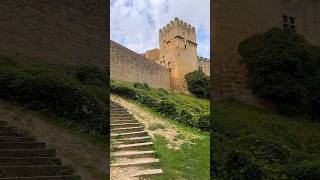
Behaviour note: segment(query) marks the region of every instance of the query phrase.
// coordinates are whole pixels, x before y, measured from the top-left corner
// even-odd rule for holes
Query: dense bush
[[[239,151],[230,151],[228,154],[227,152],[224,162],[223,161],[221,172],[222,170],[222,175],[223,179],[234,180],[257,180],[262,179],[263,172],[262,174],[262,172],[256,164],[250,160],[250,159],[246,153]]]
[[[167,100],[160,100],[157,105],[156,110],[161,113],[165,114],[171,117],[175,117],[175,116],[177,112],[176,102],[175,104],[173,101]]]
[[[209,131],[210,115],[209,117],[208,109],[203,109],[198,106],[194,104],[193,105],[185,103],[178,102],[170,96],[170,92],[163,89],[151,89],[148,85],[139,83],[128,83],[116,81],[111,80],[111,87],[110,92],[134,100],[151,108],[165,116],[182,123],[187,126],[196,128],[205,131]]]
[[[320,124],[316,122],[311,122],[301,118],[285,116],[263,110],[254,106],[246,104],[231,98],[222,98],[215,101],[210,105],[214,107],[213,116],[212,127],[214,131],[211,134],[211,142],[212,146],[211,162],[214,162],[211,172],[213,179],[263,179],[267,180],[272,179],[304,180],[309,179],[320,179],[320,140],[319,136]],[[248,177],[248,172],[255,173],[257,169],[259,177]],[[246,163],[247,161],[250,167],[247,167]]]
[[[92,92],[100,93],[107,97],[107,90],[101,87],[95,87],[94,91],[88,87],[80,84],[70,76],[52,71],[48,71],[40,68],[31,68],[22,66],[14,66],[0,65],[0,98],[11,101],[17,102],[23,105],[26,105],[33,109],[47,111],[63,119],[68,122],[95,133],[106,135],[108,131],[106,121],[108,120],[108,116],[106,107],[107,99],[102,99],[101,96]]]
[[[241,62],[247,66],[248,70],[248,84],[254,94],[272,101],[273,102],[278,105],[280,112],[288,114],[302,114],[319,120],[320,116],[320,62],[320,48],[311,45],[302,37],[293,33],[285,33],[279,29],[272,29],[264,33],[256,34],[250,38],[242,42],[239,47],[239,52],[242,57]]]
[[[304,163],[302,164],[294,164],[289,167],[287,173],[288,177],[290,177],[290,179],[299,180],[319,180],[320,176],[320,163],[310,163],[308,164]]]
[[[146,90],[150,90],[150,88],[147,83],[142,83],[136,82],[132,85],[136,88],[138,88]]]
[[[209,76],[208,76],[201,71],[196,70],[185,75],[185,78],[188,86],[188,90],[193,94],[198,97],[202,98],[206,98],[208,99],[210,98],[209,81]]]
[[[76,79],[80,82],[84,84],[91,85],[96,85],[105,86],[108,84],[108,80],[107,71],[103,71],[96,66],[90,65],[80,65],[76,67]]]

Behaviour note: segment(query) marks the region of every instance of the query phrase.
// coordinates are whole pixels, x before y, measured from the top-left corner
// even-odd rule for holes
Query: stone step
[[[142,131],[138,132],[124,133],[111,134],[111,137],[115,139],[131,138],[132,137],[141,137],[149,135],[146,133],[148,132]]]
[[[6,121],[0,121],[0,127],[6,127],[8,124]]]
[[[152,147],[153,143],[151,142],[146,142],[142,143],[128,144],[125,144],[115,145],[115,150],[118,151],[129,151],[144,150],[152,149]]]
[[[155,152],[153,151],[117,151],[119,152],[114,152],[112,155],[112,156],[122,158],[150,158],[155,157]]]
[[[0,157],[7,157],[5,158],[12,157],[54,157],[56,155],[56,151],[53,149],[15,149],[11,150],[8,149],[4,150],[0,150]]]
[[[112,118],[110,123],[113,124],[129,123],[138,123],[138,121],[131,119],[133,120],[112,120]]]
[[[146,136],[142,137],[135,137],[131,138],[119,139],[113,140],[115,141],[114,143],[115,145],[122,144],[129,144],[138,143],[149,142],[151,140],[149,136]]]
[[[121,107],[117,108],[113,108],[113,106],[110,110],[111,113],[112,111],[115,112],[126,112],[128,111],[124,108],[119,108]]]
[[[114,117],[116,116],[110,116],[110,120],[135,120],[136,122],[136,119],[132,116],[120,116]]]
[[[0,136],[25,136],[26,134],[15,131],[0,131]]]
[[[148,176],[157,175],[163,174],[163,173],[162,169],[144,169],[146,170],[142,170],[136,174],[135,173],[132,177]]]
[[[45,147],[45,143],[41,142],[0,142],[0,149],[44,149]]]
[[[110,121],[111,121],[113,125],[113,121],[131,121],[138,122],[135,118],[131,117],[110,117]]]
[[[34,142],[37,140],[33,137],[24,137],[8,136],[0,136],[0,142]]]
[[[2,157],[4,158],[0,158],[0,165],[3,166],[22,166],[39,165],[59,165],[61,164],[61,160],[59,158],[53,157],[22,157],[8,158]]]
[[[126,163],[117,163],[111,164],[111,167],[127,167],[140,166],[144,166],[156,163],[160,162],[159,161],[158,159],[150,158],[146,158],[144,159],[136,159],[130,162]]]
[[[67,166],[59,165],[41,165],[37,166],[0,166],[0,173],[1,171],[0,177],[24,177],[43,176],[47,176],[66,175],[73,175],[74,171],[71,167]]]
[[[136,132],[143,131],[144,128],[141,126],[139,127],[133,127],[123,128],[119,128],[111,129],[111,133],[123,133]]]
[[[116,123],[118,124],[112,123],[114,124],[110,124],[110,128],[117,128],[132,127],[139,127],[140,125],[140,123]]]
[[[45,176],[29,177],[16,177],[4,178],[0,178],[0,180],[81,180],[81,177],[80,176],[66,175],[61,175],[63,176],[57,175],[59,176]]]
[[[13,126],[0,126],[0,131],[6,131],[10,130],[17,131],[17,128]]]
[[[130,114],[120,114],[116,113],[118,114],[110,114],[110,118],[132,118],[134,117]]]

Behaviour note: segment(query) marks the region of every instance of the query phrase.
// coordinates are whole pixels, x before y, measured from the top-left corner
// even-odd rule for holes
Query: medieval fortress
[[[140,55],[112,41],[110,43],[110,73],[111,79],[115,79],[132,82],[144,82],[153,87],[159,87],[180,92],[187,91],[187,87],[184,76],[188,73],[197,70],[201,71],[210,76],[210,61],[209,59],[197,56],[197,48],[195,28],[179,19],[177,17],[164,27],[159,30],[159,48],[151,49]]]

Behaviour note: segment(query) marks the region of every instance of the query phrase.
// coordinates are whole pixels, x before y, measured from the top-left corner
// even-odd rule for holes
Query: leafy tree
[[[320,117],[319,109],[320,101],[319,92],[320,94],[320,48],[310,44],[300,35],[293,33],[285,33],[279,29],[275,28],[263,33],[258,33],[240,43],[239,52],[242,58],[241,62],[247,66],[248,72],[248,84],[254,94],[272,101],[279,106],[280,112],[288,114],[301,114],[314,117]]]
[[[201,71],[196,70],[185,75],[185,78],[187,82],[188,88],[189,91],[196,96],[200,98],[210,98],[209,85],[209,76],[208,76]]]

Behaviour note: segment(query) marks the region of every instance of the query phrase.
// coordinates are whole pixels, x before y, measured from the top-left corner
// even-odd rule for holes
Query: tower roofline
[[[181,27],[182,27],[188,31],[195,31],[195,27],[182,20],[177,17],[175,17],[174,20],[171,20],[170,23],[167,24],[163,27],[159,29],[159,32],[163,32],[168,31],[175,25],[177,25]]]

